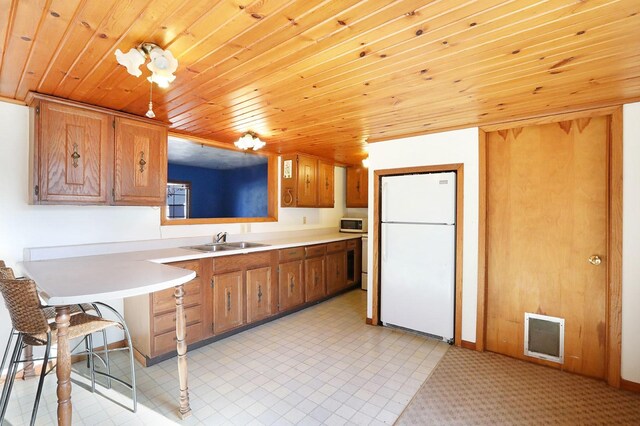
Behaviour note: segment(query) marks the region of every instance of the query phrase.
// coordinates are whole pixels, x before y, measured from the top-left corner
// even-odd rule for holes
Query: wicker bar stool
[[[79,304],[70,306],[70,314],[74,315],[78,313],[85,313],[95,311],[100,317],[102,316],[98,308],[89,304]],[[10,331],[9,337],[0,366],[0,372],[5,370],[4,369],[13,339],[18,333],[12,328]],[[0,260],[0,279],[16,279],[15,275],[12,269],[6,266],[4,261]],[[48,321],[53,323],[56,315],[55,308],[51,307],[41,307]],[[32,348],[29,344],[25,348],[25,352],[24,356],[26,361],[25,366],[30,363],[33,366]],[[108,374],[110,370],[108,366],[108,352],[105,350],[105,361],[107,364]],[[102,330],[103,340],[105,343],[107,340],[106,330]],[[124,321],[116,311],[109,307],[120,318],[124,324]],[[87,339],[87,350],[89,350],[89,343]],[[107,383],[109,388],[111,384],[109,379]],[[87,366],[89,367],[89,361],[87,358]],[[24,371],[26,374],[26,366]]]
[[[29,279],[10,279],[0,278],[0,290],[7,306],[17,338],[12,354],[0,401],[0,424],[3,422],[10,396],[18,366],[22,362],[20,355],[25,345],[38,346],[45,346],[45,353],[42,359],[43,366],[40,376],[31,419],[32,426],[35,422],[44,379],[48,373],[47,367],[51,347],[56,330],[56,324],[48,322],[44,311],[41,306],[35,282]],[[100,355],[93,352],[92,343],[89,347],[88,353],[91,373],[92,389],[95,390],[95,374],[99,373],[117,381],[132,390],[133,408],[134,413],[137,408],[133,354],[130,336],[124,324],[81,312],[70,317],[70,323],[68,331],[69,339],[89,336],[93,333],[115,326],[123,328],[127,339],[131,365],[131,384],[109,374],[96,371],[93,358]]]

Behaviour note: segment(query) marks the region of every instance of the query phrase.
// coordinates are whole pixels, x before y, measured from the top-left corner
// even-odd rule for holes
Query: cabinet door
[[[325,276],[324,272],[325,268],[325,257],[321,256],[305,260],[305,300],[308,302],[320,299],[326,295]]]
[[[218,334],[239,326],[243,324],[244,295],[243,288],[243,275],[241,271],[229,272],[231,273],[213,275],[213,289],[214,333]]]
[[[299,260],[290,262],[279,264],[279,311],[284,311],[301,304],[304,302],[304,288],[302,268],[303,264],[303,260]]]
[[[332,294],[345,288],[347,284],[346,279],[346,266],[347,256],[345,251],[335,253],[327,254],[326,259],[326,271],[327,293]]]
[[[334,164],[318,160],[318,207],[334,207]]]
[[[167,172],[167,135],[165,127],[125,118],[117,117],[115,135],[115,169],[114,200],[116,204],[127,205],[164,205],[166,196]]]
[[[313,207],[317,206],[317,159],[299,155],[298,158],[298,175],[297,206]]]
[[[271,272],[271,267],[264,267],[262,268],[247,270],[246,274],[247,310],[247,323],[258,321],[273,314],[272,301]]]
[[[87,110],[81,108],[42,101],[36,120],[38,127],[36,135],[35,181],[38,186],[36,193],[36,202],[107,204],[109,200],[109,175],[111,156],[110,151],[110,141],[112,137],[111,117],[104,113]]]
[[[347,170],[347,180],[346,203],[347,207],[368,207],[368,169],[357,167],[349,167]]]

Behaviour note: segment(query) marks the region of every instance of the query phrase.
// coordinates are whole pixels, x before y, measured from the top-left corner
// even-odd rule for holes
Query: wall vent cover
[[[555,317],[531,313],[525,313],[525,320],[524,324],[525,328],[524,351],[525,355],[563,364],[564,350],[564,319]]]

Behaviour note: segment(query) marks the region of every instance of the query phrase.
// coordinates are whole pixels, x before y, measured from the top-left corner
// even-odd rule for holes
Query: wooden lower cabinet
[[[247,311],[247,323],[258,321],[270,316],[273,314],[273,308],[271,278],[272,267],[262,267],[264,268],[251,269],[246,271],[246,289]]]
[[[144,358],[138,360],[144,363],[146,358],[154,358],[176,350],[176,334],[175,329],[176,319],[174,287],[165,290],[124,299],[124,314],[136,351]],[[172,263],[168,265],[196,271],[196,278],[184,284],[184,295],[183,302],[187,324],[186,343],[194,343],[206,337],[205,319],[206,313],[203,302],[206,298],[201,277],[205,260],[193,260]]]
[[[230,330],[243,324],[244,312],[243,271],[235,271],[229,273],[213,275],[213,332],[217,334]]]
[[[305,301],[308,302],[314,301],[326,296],[325,271],[325,256],[306,259],[305,262]]]
[[[327,294],[332,294],[340,291],[347,287],[346,273],[347,263],[347,255],[345,250],[340,252],[326,254],[326,270]]]
[[[279,311],[282,312],[304,303],[303,260],[302,259],[279,264]]]
[[[347,252],[358,247],[350,240],[307,246],[170,263],[169,265],[196,271],[196,278],[185,284],[183,301],[187,325],[186,338],[188,344],[200,342],[265,319],[340,292],[355,282],[347,280]],[[139,360],[143,365],[147,365],[176,350],[176,323],[174,287],[154,293],[124,299],[125,316]]]

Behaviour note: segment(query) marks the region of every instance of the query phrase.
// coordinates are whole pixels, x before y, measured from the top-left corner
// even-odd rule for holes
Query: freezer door
[[[383,323],[399,326],[441,337],[445,340],[453,339],[454,328],[455,278],[455,225],[397,224],[383,223],[382,227],[381,244],[381,319]]]
[[[392,176],[382,177],[382,222],[455,224],[456,200],[456,174],[452,172],[440,173]]]

